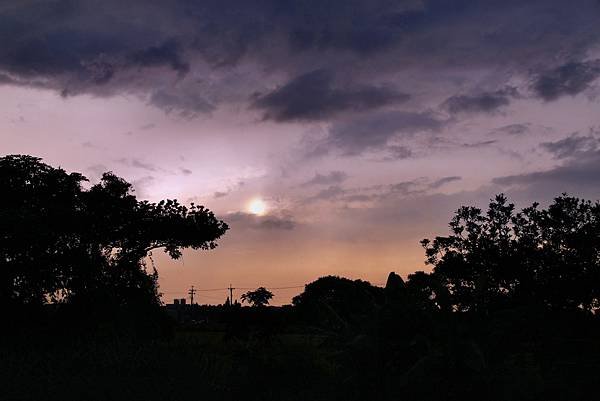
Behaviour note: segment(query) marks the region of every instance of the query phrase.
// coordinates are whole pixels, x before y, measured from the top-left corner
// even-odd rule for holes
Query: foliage
[[[189,208],[172,199],[155,203],[137,200],[129,183],[111,173],[104,173],[99,183],[86,190],[82,184],[87,181],[83,175],[52,167],[31,156],[13,155],[0,158],[0,187],[4,190],[0,200],[0,302],[21,305],[43,304],[49,302],[72,303],[78,301],[89,303],[102,302],[116,305],[135,304],[158,304],[157,271],[147,271],[144,260],[152,249],[162,248],[173,258],[180,258],[182,248],[212,249],[229,227],[206,208],[192,204]]]
[[[260,287],[253,291],[249,291],[241,295],[242,302],[246,302],[250,304],[255,307],[262,307],[268,305],[271,298],[273,298],[273,293],[263,287]]]
[[[368,282],[361,280],[351,280],[346,278],[334,276],[324,276],[306,285],[303,292],[293,298],[292,303],[304,317],[308,321],[334,330],[345,329],[354,324],[369,321],[375,309],[383,300],[383,289],[373,286]]]
[[[486,313],[492,310],[518,305],[538,304],[551,309],[582,309],[588,311],[598,308],[600,300],[600,204],[578,199],[563,194],[545,209],[540,209],[537,202],[517,213],[504,195],[498,195],[490,204],[486,214],[476,207],[461,207],[450,223],[451,235],[421,242],[426,250],[427,262],[434,266],[431,281],[441,283],[447,292],[442,298],[445,305],[459,311],[477,311]]]

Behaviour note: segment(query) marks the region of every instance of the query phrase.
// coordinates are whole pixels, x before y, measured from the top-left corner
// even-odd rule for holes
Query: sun
[[[265,214],[266,210],[266,204],[263,200],[259,198],[254,198],[256,199],[251,200],[248,206],[248,209],[250,213],[257,215],[261,215]]]

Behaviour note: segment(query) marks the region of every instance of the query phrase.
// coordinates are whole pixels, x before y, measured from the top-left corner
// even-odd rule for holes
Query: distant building
[[[181,322],[185,321],[189,319],[189,313],[186,303],[186,298],[181,298],[179,299],[174,299],[172,304],[166,304],[164,308],[168,314],[170,316],[177,321]]]

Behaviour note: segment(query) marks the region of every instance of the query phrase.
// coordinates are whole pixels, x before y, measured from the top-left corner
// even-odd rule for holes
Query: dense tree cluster
[[[228,228],[227,224],[217,219],[213,213],[201,206],[185,207],[173,199],[154,203],[137,200],[132,191],[131,184],[111,173],[104,173],[100,182],[85,190],[83,185],[87,180],[83,175],[52,167],[31,156],[12,155],[0,158],[0,264],[0,304],[30,305],[52,303],[98,302],[124,305],[133,303],[159,304],[156,270],[146,268],[144,260],[153,249],[162,248],[173,258],[179,258],[183,248],[212,249]]]
[[[503,308],[521,305],[537,305],[554,310],[575,309],[590,311],[597,309],[600,301],[600,204],[564,195],[558,197],[544,210],[536,203],[518,213],[503,195],[498,195],[490,204],[486,214],[476,207],[461,207],[450,223],[451,235],[421,241],[426,250],[427,262],[433,266],[433,272],[428,275],[422,273],[410,276],[409,282],[418,279],[421,285],[429,288],[429,296],[439,308],[460,311],[475,311],[485,313]]]
[[[325,333],[335,353],[332,358],[340,367],[348,392],[345,399],[492,400],[582,400],[595,398],[595,369],[600,365],[600,315],[598,311],[600,299],[600,204],[564,195],[558,197],[545,208],[535,204],[518,212],[503,194],[491,200],[487,211],[472,207],[461,207],[450,222],[450,234],[422,241],[432,271],[411,273],[405,281],[395,273],[390,274],[385,288],[376,287],[364,281],[327,276],[307,285],[303,293],[294,298],[294,312],[303,327],[316,327],[319,333]]]

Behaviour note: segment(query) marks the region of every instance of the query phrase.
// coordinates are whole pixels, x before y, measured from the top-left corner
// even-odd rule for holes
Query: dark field
[[[16,340],[5,340],[0,351],[3,400],[312,400],[389,400],[393,399],[440,400],[484,399],[489,400],[595,400],[596,374],[600,366],[600,340],[597,318],[534,314],[512,311],[484,321],[459,321],[452,317],[419,333],[399,322],[389,323],[381,312],[363,326],[333,331],[311,328],[312,332],[295,333],[297,326],[272,325],[272,317],[262,319],[260,325],[235,325],[236,335],[229,328],[218,332],[208,328],[179,327],[166,337],[158,339],[104,335],[91,339],[89,335],[33,336]]]

